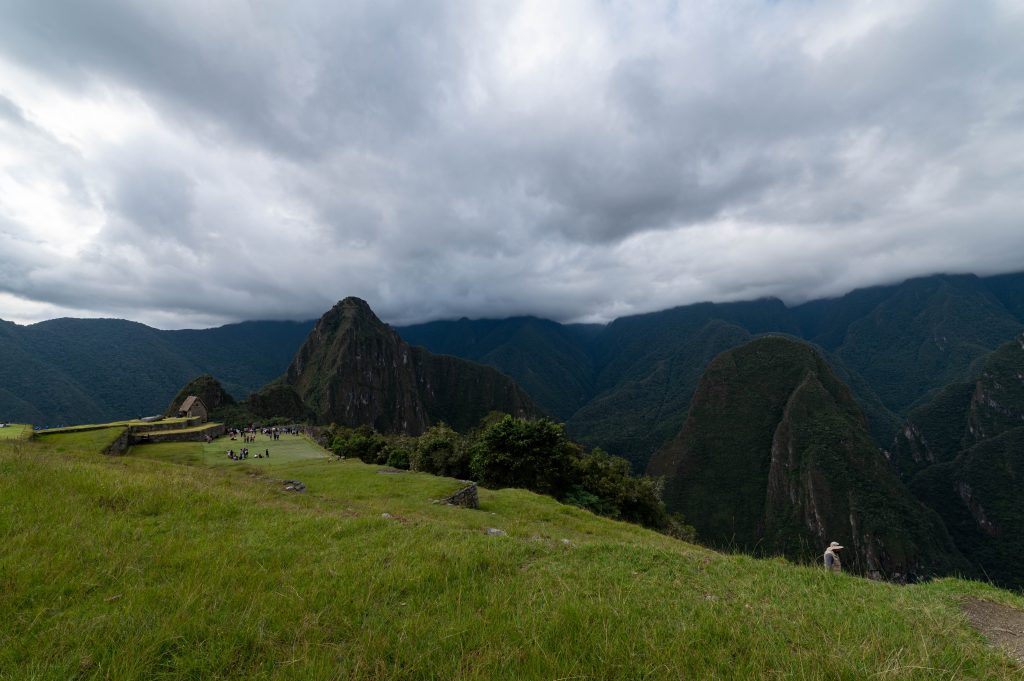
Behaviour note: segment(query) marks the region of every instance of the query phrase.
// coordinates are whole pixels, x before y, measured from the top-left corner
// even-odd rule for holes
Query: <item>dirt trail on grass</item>
[[[963,602],[962,607],[972,625],[993,643],[1019,662],[1024,665],[1024,612],[1011,607],[976,598],[968,598]]]

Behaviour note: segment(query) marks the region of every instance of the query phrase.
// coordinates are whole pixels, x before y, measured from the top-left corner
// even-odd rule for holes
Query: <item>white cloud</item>
[[[1007,2],[715,2],[317,3],[94,2],[62,7],[23,0],[0,8],[0,318],[28,320],[59,314],[120,316],[168,327],[254,318],[310,318],[346,294],[363,296],[388,321],[403,323],[441,317],[525,314],[596,320],[697,301],[776,295],[795,301],[936,271],[991,273],[1021,268],[1024,248],[1019,199],[1024,183],[1024,12]]]

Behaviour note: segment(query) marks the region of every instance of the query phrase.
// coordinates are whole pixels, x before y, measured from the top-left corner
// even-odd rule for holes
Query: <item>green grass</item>
[[[106,427],[77,430],[73,429],[57,431],[50,431],[46,430],[37,432],[36,440],[55,452],[62,453],[95,452],[101,452],[125,432],[126,425],[112,424]]]
[[[145,421],[138,419],[125,420],[106,423],[89,424],[45,429],[39,432],[43,434],[50,434],[76,432],[89,430],[102,429],[115,426],[143,426],[157,424],[174,424],[188,421],[188,418],[172,417],[174,418],[166,418],[159,421]]]
[[[904,588],[775,561],[723,555],[518,490],[481,491],[481,510],[473,511],[430,503],[460,487],[457,481],[417,473],[381,474],[379,467],[332,459],[300,437],[249,444],[253,451],[271,448],[271,459],[231,462],[224,454],[235,442],[138,445],[125,457],[101,457],[86,445],[83,432],[0,444],[0,679],[715,679],[994,679],[1021,678],[1021,668],[990,647],[970,628],[958,605],[969,594],[1023,607],[1022,597],[974,583],[948,580]],[[303,495],[284,491],[280,479],[300,479],[309,487]],[[487,536],[489,526],[506,530],[508,536]]]
[[[32,433],[32,426],[27,424],[7,424],[4,428],[0,428],[0,440],[9,440],[24,439],[30,437]]]
[[[305,437],[297,435],[282,435],[280,440],[274,441],[267,437],[258,436],[255,443],[246,444],[240,440],[231,441],[227,436],[219,438],[210,443],[190,442],[137,445],[131,448],[129,455],[172,462],[213,466],[225,465],[231,467],[252,466],[262,470],[267,470],[308,460],[330,461],[335,458]],[[249,458],[244,461],[233,461],[227,457],[227,450],[232,449],[237,453],[243,447],[249,447],[252,457],[257,453],[270,452],[270,459]]]

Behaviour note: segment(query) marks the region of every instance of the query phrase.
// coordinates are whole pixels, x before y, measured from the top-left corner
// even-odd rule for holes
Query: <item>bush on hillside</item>
[[[476,479],[483,487],[517,487],[552,496],[564,503],[575,505],[601,515],[640,524],[689,541],[695,540],[694,529],[684,523],[681,516],[668,514],[661,498],[661,479],[631,476],[629,460],[610,455],[599,448],[587,454],[580,445],[568,439],[563,426],[548,419],[526,420],[502,414],[489,414],[481,423],[480,428],[465,435],[440,422],[419,436],[383,436],[368,426],[354,428],[331,426],[324,433],[332,451],[339,456],[360,458],[364,462],[461,479]]]
[[[652,527],[667,527],[668,516],[660,497],[660,489],[655,480],[648,477],[635,477],[630,474],[630,464],[626,459],[610,455],[598,448],[575,461],[575,485],[566,498],[567,502],[582,506],[602,515],[622,519]],[[596,498],[597,502],[589,501]]]
[[[335,432],[331,444],[331,449],[336,455],[347,458],[358,458],[366,463],[384,465],[387,461],[387,440],[368,426],[361,426],[355,429],[340,429]]]
[[[413,458],[417,442],[417,438],[410,436],[400,435],[388,438],[383,452],[378,457],[384,456],[386,465],[399,469],[407,470],[411,468],[411,462]]]
[[[470,465],[470,448],[467,439],[444,423],[440,423],[432,427],[418,438],[411,459],[411,469],[441,476],[465,479],[472,477]]]
[[[546,418],[530,421],[507,416],[484,429],[471,454],[471,469],[479,483],[489,487],[519,487],[561,498],[571,487],[575,463],[583,455],[582,447],[568,440],[563,426]]]

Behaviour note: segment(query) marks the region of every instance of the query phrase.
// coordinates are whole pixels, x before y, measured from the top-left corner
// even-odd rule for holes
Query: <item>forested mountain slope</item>
[[[111,319],[57,319],[26,326],[0,321],[0,421],[23,421],[37,424],[56,425],[103,421],[164,412],[168,400],[185,382],[204,372],[215,375],[232,394],[241,398],[282,373],[311,327],[313,322],[249,322],[205,330],[161,331],[138,323]]]
[[[909,483],[911,490],[942,517],[959,549],[976,564],[980,572],[1001,584],[1018,588],[1024,586],[1024,568],[1019,561],[1024,552],[1024,336],[1004,345],[986,357],[976,381],[950,385],[927,404],[913,410],[894,441],[889,453],[894,467]]]
[[[764,332],[781,332],[805,339],[822,348],[824,355],[867,414],[869,431],[878,445],[887,448],[901,419],[916,405],[924,403],[952,382],[970,380],[983,356],[1024,329],[1024,273],[985,278],[969,275],[939,275],[910,280],[896,285],[859,289],[840,297],[789,307],[774,299],[724,304],[698,304],[617,319],[604,327],[571,327],[533,318],[436,322],[397,329],[409,342],[492,365],[516,379],[548,413],[564,418],[574,439],[628,458],[641,470],[654,452],[678,431],[701,373],[717,354]]]
[[[833,539],[850,548],[843,561],[858,572],[893,579],[969,571],[938,516],[914,499],[868,436],[864,415],[845,386],[813,346],[787,337],[765,336],[718,355],[702,376],[683,427],[675,439],[654,456],[647,471],[666,478],[665,499],[670,511],[681,511],[705,544],[810,561]]]

